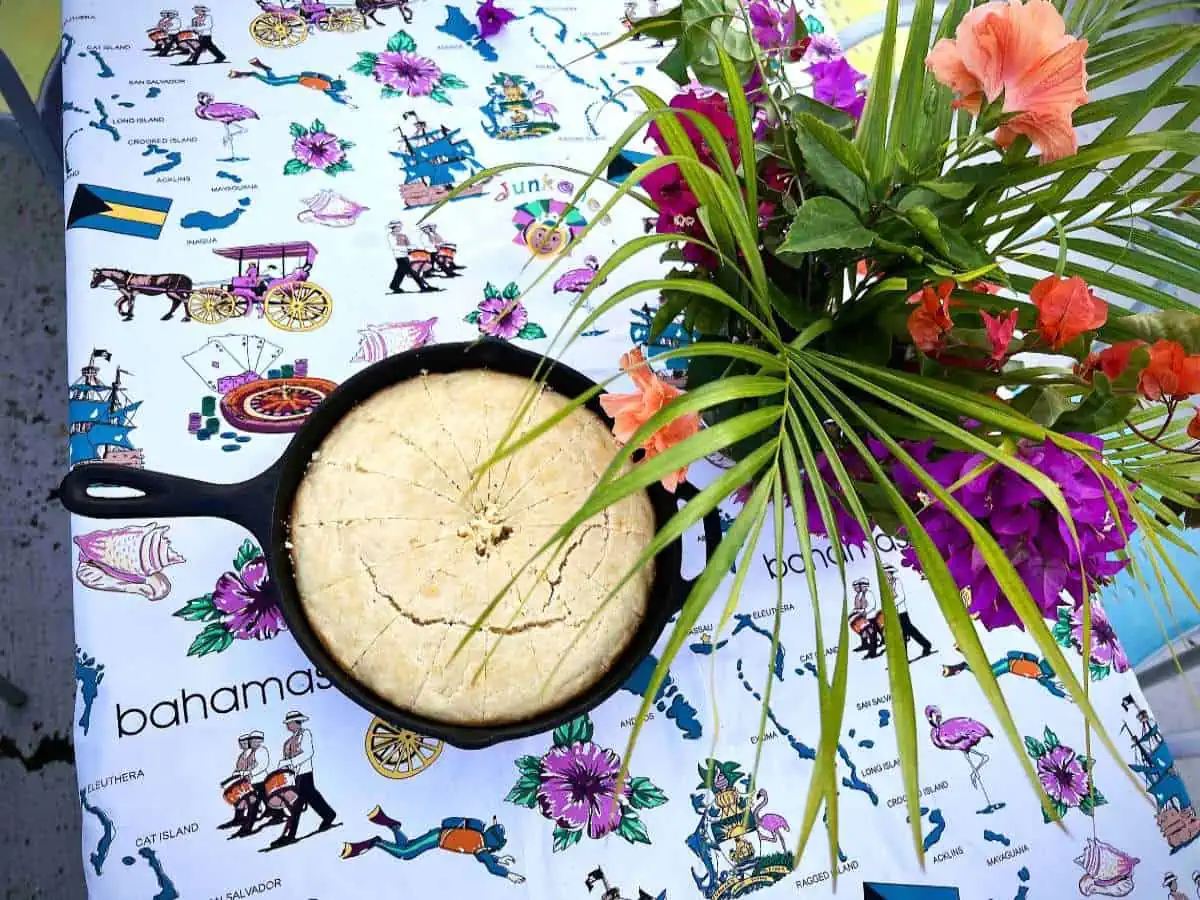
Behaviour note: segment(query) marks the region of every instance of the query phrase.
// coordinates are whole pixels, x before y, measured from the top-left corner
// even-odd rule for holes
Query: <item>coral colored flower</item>
[[[477,8],[476,15],[479,24],[478,29],[480,38],[485,40],[500,33],[506,25],[517,17],[514,13],[507,9],[496,5],[495,0],[486,0]]]
[[[847,113],[857,119],[861,117],[865,104],[866,96],[859,86],[866,77],[841,57],[827,62],[818,62],[809,66],[807,72],[814,77],[813,96],[818,101]]]
[[[1007,355],[1009,346],[1012,340],[1018,319],[1018,311],[1015,307],[1007,313],[994,317],[984,310],[979,310],[991,345],[991,359],[995,362],[1001,362]]]
[[[977,280],[972,282],[968,285],[969,289],[973,292],[991,295],[998,295],[1002,289],[1002,286],[986,280]]]
[[[918,307],[910,315],[908,321],[909,333],[918,349],[927,354],[934,354],[940,350],[946,334],[954,326],[949,312],[950,296],[954,288],[954,281],[945,280],[935,289],[929,285],[925,285],[920,292],[912,295],[908,300],[909,304],[918,303]]]
[[[1098,369],[1111,380],[1115,380],[1120,377],[1129,366],[1130,358],[1133,351],[1144,346],[1146,342],[1135,339],[1114,344],[1097,353],[1090,353],[1080,368],[1079,373],[1086,380],[1091,381],[1093,373]]]
[[[377,55],[373,73],[375,80],[385,86],[412,96],[426,96],[432,93],[442,76],[441,70],[433,60],[414,53],[386,51]]]
[[[985,101],[991,103],[1003,97],[1003,112],[1012,115],[996,132],[997,143],[1007,148],[1018,135],[1026,135],[1040,150],[1043,163],[1074,154],[1079,146],[1072,121],[1073,111],[1087,101],[1085,55],[1089,42],[1067,35],[1062,16],[1048,0],[990,2],[964,15],[953,39],[940,39],[925,61],[937,80],[960,96],[956,104],[978,115]]]
[[[1159,340],[1149,348],[1149,363],[1140,375],[1138,390],[1150,400],[1159,400],[1166,397],[1177,401],[1200,392],[1200,354],[1187,355],[1181,344],[1175,341]]]
[[[1107,304],[1094,296],[1085,281],[1079,276],[1063,279],[1051,275],[1035,284],[1030,293],[1030,299],[1038,309],[1037,328],[1044,341],[1053,349],[1060,349],[1084,333],[1101,327],[1107,319]]]
[[[603,411],[614,419],[613,435],[619,443],[625,444],[634,436],[635,432],[666,405],[681,394],[680,390],[662,380],[649,367],[640,348],[621,356],[621,367],[633,380],[638,392],[627,394],[607,394],[599,397]],[[700,427],[700,415],[694,412],[684,414],[656,432],[642,445],[647,460],[698,433]],[[686,466],[662,478],[662,485],[672,493],[687,474]]]
[[[1196,408],[1193,419],[1188,423],[1187,430],[1187,434],[1192,438],[1196,440],[1200,440],[1200,408]]]

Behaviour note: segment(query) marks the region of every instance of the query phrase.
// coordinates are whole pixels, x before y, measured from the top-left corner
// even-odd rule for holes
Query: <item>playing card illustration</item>
[[[282,348],[260,337],[229,334],[210,338],[199,348],[191,353],[184,355],[183,359],[211,390],[223,394],[243,382],[257,380],[265,376],[267,370],[282,354]]]

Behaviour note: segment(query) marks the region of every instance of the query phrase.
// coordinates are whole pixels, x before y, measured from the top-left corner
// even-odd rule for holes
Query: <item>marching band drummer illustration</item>
[[[878,620],[879,606],[866,578],[858,578],[852,584],[855,594],[850,620],[851,628],[860,634],[860,644],[854,651],[866,651],[864,658],[874,658],[880,655],[883,636]]]
[[[182,27],[179,12],[173,9],[165,9],[160,11],[160,18],[155,27],[155,31],[163,36],[156,38],[155,56],[166,57],[172,50],[176,49],[178,34]]]
[[[284,723],[291,735],[283,743],[281,764],[294,771],[296,802],[289,804],[287,821],[282,834],[268,845],[273,849],[294,843],[301,815],[310,807],[319,815],[321,820],[316,832],[327,831],[335,826],[336,813],[315,786],[312,763],[314,752],[312,732],[302,725],[308,721],[308,717],[298,711],[292,710],[285,715]]]
[[[269,824],[284,821],[283,811],[268,806],[265,788],[265,778],[270,769],[269,751],[264,745],[263,731],[253,730],[238,737],[239,754],[235,763],[232,780],[242,777],[251,783],[251,791],[241,798],[235,806],[235,813],[232,819],[218,826],[219,829],[234,828],[238,829],[231,837],[244,837],[250,835],[256,821],[265,815]]]
[[[191,29],[196,35],[196,41],[190,56],[182,65],[197,65],[201,54],[206,51],[213,57],[212,62],[220,64],[227,61],[227,57],[214,43],[212,39],[213,18],[208,7],[204,5],[197,5],[193,7],[194,15],[191,22]]]

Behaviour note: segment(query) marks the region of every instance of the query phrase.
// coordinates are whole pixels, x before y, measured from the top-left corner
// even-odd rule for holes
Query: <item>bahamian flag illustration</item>
[[[606,174],[607,181],[620,184],[640,165],[653,157],[652,154],[643,153],[625,150],[620,152],[609,165]]]
[[[67,227],[98,230],[153,240],[160,236],[172,203],[170,198],[90,184],[80,184],[75,192],[68,215]]]
[[[957,887],[926,885],[898,884],[866,882],[863,884],[864,900],[960,900],[960,893]]]

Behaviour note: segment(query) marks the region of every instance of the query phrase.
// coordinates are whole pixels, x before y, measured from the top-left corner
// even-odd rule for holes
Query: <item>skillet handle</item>
[[[723,537],[720,523],[719,508],[714,508],[705,515],[702,520],[704,536],[706,562],[713,556]],[[681,609],[697,579],[685,580],[681,579],[675,604],[676,611]],[[675,496],[678,500],[689,501],[698,495],[700,491],[689,482],[683,481],[677,487]]]
[[[99,463],[80,466],[68,473],[54,494],[69,512],[97,519],[161,517],[213,517],[235,522],[250,531],[264,548],[269,546],[275,489],[278,481],[279,467],[275,465],[250,480],[234,484],[216,484],[133,467]],[[125,487],[139,491],[142,495],[134,497],[108,497],[93,495],[90,490],[97,487]]]

